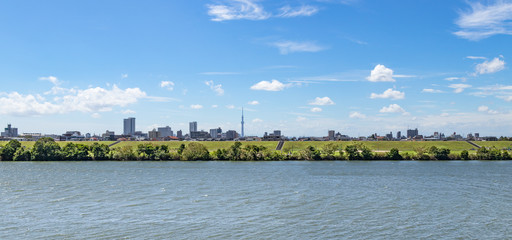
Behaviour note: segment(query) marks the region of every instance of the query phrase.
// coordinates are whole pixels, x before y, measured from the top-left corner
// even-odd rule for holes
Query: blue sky
[[[359,0],[303,0],[299,1],[239,0],[155,1],[5,1],[0,4],[0,124],[11,123],[22,132],[62,133],[68,130],[97,133],[107,130],[122,131],[122,118],[137,117],[137,130],[148,131],[154,127],[167,125],[188,132],[188,122],[197,120],[199,129],[221,128],[240,131],[241,107],[245,109],[246,135],[258,135],[278,129],[288,136],[324,136],[331,129],[353,136],[389,133],[418,127],[421,134],[429,135],[435,132],[490,135],[512,135],[512,82],[508,60],[512,54],[512,1],[419,0],[415,1]]]

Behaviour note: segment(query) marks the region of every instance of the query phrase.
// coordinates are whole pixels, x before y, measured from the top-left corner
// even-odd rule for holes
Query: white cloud
[[[473,86],[466,84],[452,84],[448,86],[451,88],[453,88],[455,93],[459,93],[463,92],[466,88],[469,88]]]
[[[232,0],[227,4],[221,4],[215,5],[211,4],[207,5],[208,10],[208,14],[212,17],[211,21],[216,21],[237,20],[241,19],[254,20],[261,20],[268,19],[271,15],[265,11],[261,5],[257,4],[252,0]]]
[[[385,99],[390,98],[394,100],[404,99],[405,97],[405,93],[403,92],[397,91],[390,88],[381,94],[371,93],[370,99],[380,98],[384,98]]]
[[[505,62],[503,59],[499,58],[494,58],[494,59],[490,61],[486,61],[476,66],[476,74],[485,74],[494,73],[503,70],[505,67]]]
[[[130,104],[136,103],[140,99],[147,98],[146,93],[137,88],[120,89],[115,85],[110,89],[106,89],[98,87],[94,88],[89,88],[84,90],[74,89],[67,91],[67,95],[56,96],[50,101],[39,95],[23,95],[16,92],[8,93],[0,93],[0,114],[26,116],[56,114],[60,114],[72,112],[89,112],[91,113],[112,111],[112,107],[124,107]]]
[[[371,72],[370,76],[367,77],[367,80],[373,82],[395,82],[395,80],[393,78],[393,70],[389,68],[386,68],[384,65],[378,64]]]
[[[425,93],[443,93],[443,91],[434,89],[423,89],[422,92]]]
[[[494,35],[501,34],[512,35],[512,26],[510,23],[512,20],[512,2],[500,0],[488,5],[484,5],[478,2],[470,3],[471,10],[466,12],[461,12],[456,22],[461,30],[453,33],[462,38],[476,41],[482,39],[490,37]]]
[[[315,14],[318,12],[318,8],[313,6],[305,5],[302,6],[297,8],[293,8],[289,6],[285,6],[280,9],[281,13],[277,16],[287,18],[293,17],[304,16],[310,16]]]
[[[176,85],[171,81],[161,81],[160,86],[161,88],[165,88],[171,91],[174,89],[174,85]]]
[[[201,109],[204,107],[202,105],[198,104],[197,104],[190,105],[190,108],[193,109]]]
[[[326,105],[333,105],[335,104],[329,97],[325,97],[319,98],[321,97],[316,97],[315,100],[309,103],[311,105],[325,106]]]
[[[254,119],[251,121],[254,123],[259,123],[263,122],[263,120],[258,118]]]
[[[467,79],[463,77],[449,77],[444,79],[448,81],[461,80],[463,82],[465,82]]]
[[[128,109],[127,110],[123,110],[121,113],[126,115],[135,114],[136,112],[132,110]]]
[[[366,118],[366,115],[359,112],[354,112],[350,113],[349,117],[352,118],[362,119]]]
[[[300,116],[298,116],[296,120],[298,122],[302,122],[307,120],[307,118]]]
[[[210,107],[214,108],[218,108],[218,105],[213,105]]]
[[[58,85],[60,83],[57,77],[51,76],[47,76],[49,77],[40,77],[39,80],[48,81],[55,85]]]
[[[451,115],[448,113],[443,113],[439,115],[442,117],[447,117]]]
[[[480,112],[487,112],[489,109],[489,107],[484,105],[480,106],[478,108],[479,113]]]
[[[387,107],[383,107],[379,112],[384,113],[404,113],[406,112],[403,108],[396,104],[391,104]]]
[[[289,84],[284,84],[282,83],[277,80],[272,80],[271,82],[267,81],[262,81],[250,87],[252,88],[249,89],[254,90],[273,91],[281,91],[290,86]]]
[[[489,109],[489,107],[488,106],[482,105],[483,106],[479,106],[478,109],[479,112],[485,112],[489,114],[499,114],[499,112],[498,111]]]
[[[125,79],[128,78],[128,74],[121,74],[121,79]]]
[[[284,41],[279,41],[281,42],[277,42],[270,44],[278,48],[281,54],[285,55],[290,53],[299,52],[317,52],[321,51],[325,49],[325,47],[320,46],[312,42],[304,42]]]
[[[226,108],[231,109],[235,109],[235,106],[233,105],[227,105]]]
[[[253,101],[248,102],[249,105],[258,105],[259,103],[259,102],[255,100]]]
[[[474,60],[481,59],[486,60],[487,58],[486,57],[478,56],[467,56],[466,58]]]
[[[498,96],[496,97],[504,100],[508,102],[511,102],[512,100],[512,96]]]
[[[222,86],[221,84],[215,85],[213,81],[206,81],[205,84],[210,87],[210,89],[214,91],[215,93],[216,91],[216,94],[220,96],[224,95],[224,89],[223,91]]]
[[[322,112],[322,109],[317,107],[313,107],[315,108],[311,108],[311,112]]]

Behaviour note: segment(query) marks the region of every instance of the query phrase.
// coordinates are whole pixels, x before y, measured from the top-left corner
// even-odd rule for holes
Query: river
[[[0,239],[258,239],[504,239],[512,237],[512,162],[506,161],[395,162],[391,161],[373,162],[303,162],[0,162]]]

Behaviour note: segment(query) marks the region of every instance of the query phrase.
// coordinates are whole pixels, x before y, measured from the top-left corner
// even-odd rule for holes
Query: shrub
[[[51,161],[60,160],[62,159],[61,154],[60,147],[54,140],[54,139],[47,137],[38,140],[34,145],[32,149],[31,156],[32,154],[32,159],[36,161]]]
[[[199,143],[194,142],[192,143],[191,143],[183,150],[182,157],[183,160],[208,160],[209,158],[209,153],[206,147],[203,145]]]

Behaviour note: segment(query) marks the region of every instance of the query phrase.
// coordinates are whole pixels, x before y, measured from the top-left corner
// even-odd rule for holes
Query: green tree
[[[156,149],[154,145],[150,143],[146,143],[142,144],[139,144],[137,147],[136,152],[139,160],[155,160],[155,155]]]
[[[228,153],[228,159],[234,161],[240,161],[241,159],[241,155],[242,151],[241,147],[242,143],[238,142],[236,142],[229,148]]]
[[[467,150],[463,150],[460,155],[461,159],[463,160],[467,160],[471,159],[469,157],[469,152]]]
[[[178,149],[177,152],[180,156],[182,154],[186,147],[185,144],[182,143]]]
[[[396,148],[392,148],[387,154],[387,158],[390,160],[402,160],[403,158],[400,154],[398,149]]]
[[[221,149],[223,148],[219,149],[218,149],[212,152],[212,158],[215,160],[227,160],[228,151],[225,149]]]
[[[320,150],[316,149],[312,146],[308,146],[307,148],[301,151],[300,150],[300,154],[301,160],[321,160],[321,154]]]
[[[347,154],[347,159],[350,160],[361,160],[361,158],[362,158],[356,145],[348,145],[345,147],[345,151]]]
[[[31,154],[32,155],[32,159],[36,161],[54,161],[63,159],[61,157],[60,146],[55,142],[53,138],[46,137],[39,139],[34,145]]]
[[[364,160],[372,160],[373,158],[373,154],[371,150],[371,149],[364,145],[362,145],[358,148],[361,150],[361,156],[363,159]]]
[[[206,147],[200,143],[192,142],[186,147],[182,154],[182,159],[185,160],[208,160],[209,158],[209,153]]]
[[[93,143],[89,148],[88,156],[93,160],[95,161],[100,160],[108,160],[109,158],[110,153],[110,149],[108,145],[105,144]]]
[[[61,150],[61,154],[63,159],[66,160],[89,160],[89,147],[83,144],[81,144],[67,143]]]
[[[123,147],[114,148],[113,153],[113,159],[123,161],[135,160],[136,159],[136,155],[133,150],[132,146],[121,146]]]
[[[25,147],[21,147],[19,148],[18,148],[14,155],[13,160],[14,161],[30,161],[31,159],[31,155],[29,149],[28,151]]]
[[[12,161],[14,160],[14,156],[17,150],[21,148],[21,143],[18,141],[14,139],[15,140],[10,140],[2,149],[1,153],[0,154],[2,161]]]

